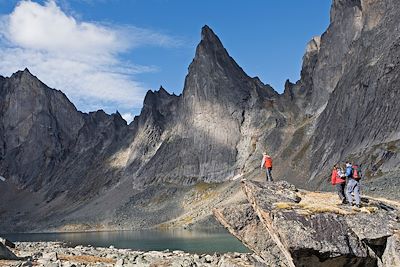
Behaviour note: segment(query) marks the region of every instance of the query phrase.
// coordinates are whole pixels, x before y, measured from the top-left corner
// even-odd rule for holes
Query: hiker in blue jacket
[[[347,185],[346,196],[347,200],[350,205],[354,205],[353,203],[353,199],[352,194],[354,194],[355,204],[359,209],[361,207],[360,202],[360,187],[359,176],[358,174],[354,175],[354,171],[353,166],[350,162],[346,162],[346,176],[348,180]]]

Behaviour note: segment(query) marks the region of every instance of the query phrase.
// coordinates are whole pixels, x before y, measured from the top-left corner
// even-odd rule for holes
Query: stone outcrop
[[[396,266],[400,253],[398,249],[398,232],[400,225],[398,218],[400,211],[400,203],[396,202],[386,203],[382,200],[363,198],[364,203],[361,209],[348,207],[341,204],[337,196],[330,193],[322,193],[299,190],[286,182],[270,183],[265,184],[249,181],[243,181],[242,188],[247,198],[249,203],[233,207],[229,206],[216,209],[214,213],[217,219],[234,235],[269,264],[275,266]]]
[[[226,207],[214,210],[214,214],[219,221],[235,236],[240,240],[248,247],[262,258],[268,266],[290,266],[283,253],[272,239],[268,231],[265,231],[265,228],[250,204],[243,204],[235,207]]]

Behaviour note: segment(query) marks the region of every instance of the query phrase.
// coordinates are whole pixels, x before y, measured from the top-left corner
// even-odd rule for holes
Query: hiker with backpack
[[[354,194],[355,204],[359,209],[361,207],[360,202],[360,184],[361,174],[360,170],[357,165],[353,165],[349,162],[347,162],[346,165],[346,176],[348,180],[347,185],[346,195],[348,203],[353,206],[353,198],[352,194]]]
[[[261,164],[261,169],[265,168],[266,170],[266,178],[268,182],[272,182],[273,181],[272,176],[272,160],[271,156],[269,156],[267,152],[264,152]]]
[[[345,193],[345,186],[346,184],[345,175],[342,170],[337,163],[333,168],[331,178],[331,184],[335,186],[337,192],[339,197],[342,202],[342,204],[346,204],[347,203]]]

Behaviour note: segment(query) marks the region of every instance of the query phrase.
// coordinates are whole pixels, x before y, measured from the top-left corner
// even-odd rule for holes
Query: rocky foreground
[[[285,182],[269,183],[261,183],[250,181],[242,181],[242,188],[249,202],[240,205],[228,206],[214,210],[215,216],[227,229],[247,246],[263,259],[264,264],[268,266],[322,266],[400,266],[400,203],[392,201],[367,197],[362,197],[362,208],[358,208],[347,205],[342,205],[336,195],[331,193],[313,192],[297,189],[292,185]]]
[[[189,254],[182,251],[151,251],[145,252],[126,249],[85,247],[79,246],[73,248],[61,243],[42,242],[34,243],[12,243],[0,239],[0,266],[124,266],[278,266],[293,267],[297,266],[330,267],[362,266],[371,267],[389,267],[400,266],[400,202],[363,196],[361,208],[341,204],[337,195],[331,193],[300,190],[287,182],[265,183],[243,180],[241,186],[247,200],[238,204],[228,204],[214,210],[214,215],[228,230],[254,252],[253,254],[239,253],[232,253],[208,255]]]
[[[173,266],[199,266],[223,266],[227,267],[236,266],[264,266],[260,257],[254,254],[244,253],[236,253],[216,254],[212,255],[206,254],[192,254],[181,251],[150,251],[146,252],[127,249],[105,248],[85,247],[83,246],[69,247],[62,243],[58,242],[24,242],[16,243],[14,248],[10,248],[13,251],[5,254],[4,246],[0,241],[0,266],[35,266],[54,267],[113,266],[119,267],[138,266]],[[6,254],[10,260],[1,260]]]

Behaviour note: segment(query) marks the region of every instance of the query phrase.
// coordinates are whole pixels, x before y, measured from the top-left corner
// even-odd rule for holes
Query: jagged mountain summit
[[[279,180],[287,180],[300,187],[326,189],[330,187],[327,180],[331,166],[337,162],[347,160],[363,162],[364,184],[376,193],[397,198],[399,190],[400,157],[399,103],[398,37],[394,34],[400,25],[399,17],[400,3],[394,0],[334,0],[332,6],[330,27],[321,37],[314,37],[306,47],[300,80],[295,83],[286,81],[284,94],[279,94],[270,86],[246,74],[228,53],[221,41],[207,25],[202,28],[201,39],[187,74],[182,94],[178,96],[168,93],[164,88],[146,93],[141,113],[128,126],[118,113],[109,115],[101,111],[86,113],[79,112],[61,91],[50,89],[27,70],[20,71],[9,77],[0,77],[0,174],[8,179],[0,186],[0,226],[9,230],[98,228],[103,229],[127,229],[144,226],[151,226],[185,217],[192,207],[183,203],[197,205],[188,224],[195,224],[198,220],[209,224],[210,206],[236,197],[239,187],[234,178],[263,179],[264,174],[259,168],[262,152],[268,150],[274,159],[274,177]],[[209,183],[204,190],[195,184]]]

